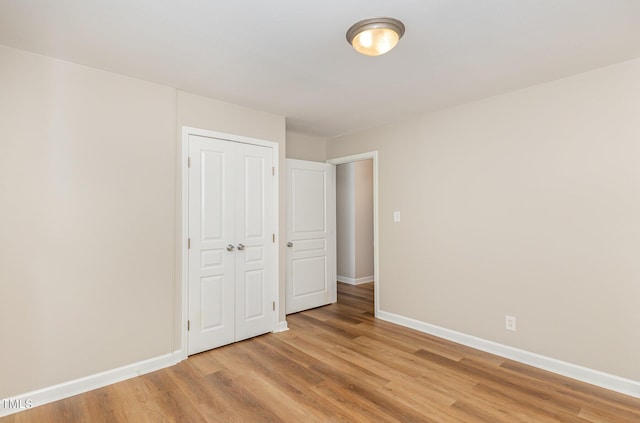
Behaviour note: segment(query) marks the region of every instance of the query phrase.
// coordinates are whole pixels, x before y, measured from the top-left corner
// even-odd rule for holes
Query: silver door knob
[[[238,251],[239,250],[243,250],[245,249],[245,245],[244,245],[241,243],[240,242],[237,246]]]
[[[287,245],[287,247],[293,247],[293,243],[292,242],[288,242]]]
[[[226,247],[227,251],[229,251],[230,252],[234,250],[236,248],[231,244],[230,244]]]

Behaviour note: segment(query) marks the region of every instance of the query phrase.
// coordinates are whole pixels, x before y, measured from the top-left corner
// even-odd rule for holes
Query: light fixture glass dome
[[[403,23],[396,19],[384,17],[363,20],[351,26],[347,32],[347,40],[352,45],[355,50],[364,55],[371,56],[378,56],[386,53],[395,47],[398,42],[403,35],[405,30]]]

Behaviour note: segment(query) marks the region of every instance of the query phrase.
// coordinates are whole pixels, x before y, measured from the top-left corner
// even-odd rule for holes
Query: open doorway
[[[373,291],[373,314],[378,315],[378,302],[379,280],[378,276],[377,183],[377,152],[373,152],[329,160],[328,163],[336,165],[336,200],[337,252],[337,281],[348,292],[353,291],[347,286],[364,288]]]
[[[357,285],[374,282],[373,249],[373,172],[372,159],[346,163],[336,166],[336,202],[337,254],[337,281],[353,285]]]

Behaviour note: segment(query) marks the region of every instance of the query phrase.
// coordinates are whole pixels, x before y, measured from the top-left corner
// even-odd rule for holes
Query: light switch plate
[[[393,216],[394,222],[400,222],[401,218],[400,217],[400,211],[394,211]]]

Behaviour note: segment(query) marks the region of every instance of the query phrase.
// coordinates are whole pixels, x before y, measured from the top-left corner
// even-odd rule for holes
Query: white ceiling
[[[353,132],[413,115],[513,90],[640,56],[640,0],[241,0],[0,0],[0,44],[27,50],[171,86],[194,93],[286,116],[288,130],[327,137]],[[357,55],[344,39],[347,28],[356,21],[375,16],[390,16],[404,21],[407,30],[398,47],[386,55],[375,58]]]

